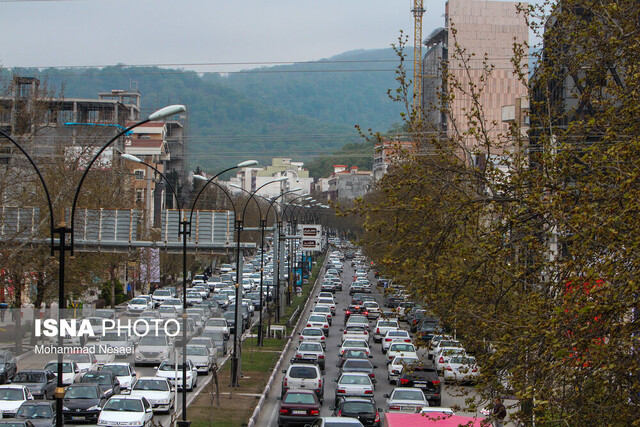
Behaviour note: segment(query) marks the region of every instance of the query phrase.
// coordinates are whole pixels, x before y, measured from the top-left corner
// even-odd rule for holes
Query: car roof
[[[0,384],[0,388],[5,389],[22,389],[27,388],[26,386],[18,384],[2,384],[1,386]]]

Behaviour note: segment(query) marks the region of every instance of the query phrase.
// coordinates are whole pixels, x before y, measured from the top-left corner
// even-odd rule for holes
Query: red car
[[[292,424],[297,424],[301,425],[314,423],[319,418],[321,406],[314,391],[298,390],[288,390],[282,399],[279,412],[278,422],[278,426],[286,426]]]

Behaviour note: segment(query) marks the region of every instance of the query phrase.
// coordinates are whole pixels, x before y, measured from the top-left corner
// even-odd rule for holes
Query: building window
[[[138,169],[134,170],[135,179],[138,180],[143,180],[145,176],[145,171],[142,169]]]
[[[142,203],[144,200],[144,190],[142,189],[137,189],[136,191],[135,202],[138,203]]]

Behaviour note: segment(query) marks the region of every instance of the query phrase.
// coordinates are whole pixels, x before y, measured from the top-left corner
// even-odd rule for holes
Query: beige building
[[[424,58],[423,107],[427,121],[436,128],[449,136],[462,135],[470,128],[466,114],[473,106],[473,96],[456,88],[454,98],[449,106],[450,114],[442,114],[439,110],[441,106],[438,94],[443,86],[441,67],[446,60],[452,77],[460,82],[463,88],[468,89],[471,83],[483,88],[479,100],[484,116],[483,125],[492,141],[496,141],[500,134],[506,131],[508,125],[502,122],[502,106],[514,104],[515,98],[523,98],[527,96],[527,87],[514,73],[514,68],[511,62],[514,42],[528,42],[528,29],[523,15],[517,13],[517,2],[489,1],[481,0],[448,0],[445,9],[445,27],[433,31],[424,41],[428,49]],[[468,71],[455,50],[456,43],[465,50],[464,56],[475,55],[468,61]],[[466,146],[473,149],[477,147],[477,140],[467,135],[463,140]],[[484,69],[483,60],[486,55],[489,65],[494,67],[489,75]],[[483,83],[481,79],[483,75],[487,80]]]

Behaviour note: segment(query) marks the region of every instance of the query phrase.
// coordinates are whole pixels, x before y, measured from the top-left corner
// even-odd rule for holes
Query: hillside
[[[368,51],[353,51],[318,61],[251,70],[225,76],[214,74],[200,75],[193,71],[150,67],[115,66],[98,69],[25,69],[13,71],[22,75],[36,75],[58,94],[68,98],[96,98],[99,92],[108,92],[114,89],[138,89],[142,96],[143,114],[147,114],[165,105],[180,103],[188,106],[188,131],[190,146],[190,168],[200,167],[213,170],[253,157],[266,165],[273,156],[288,156],[307,162],[316,159],[313,169],[326,171],[338,156],[353,157],[354,146],[349,146],[349,154],[341,149],[346,144],[358,144],[362,142],[353,125],[383,131],[399,120],[399,106],[391,102],[386,95],[386,90],[395,87],[394,72],[398,62],[391,49]],[[366,166],[367,162],[360,153],[357,162],[359,166]],[[3,77],[8,77],[8,70],[0,70]]]
[[[365,129],[372,128],[379,131],[384,131],[399,121],[400,105],[391,101],[387,95],[387,90],[396,88],[395,71],[399,63],[399,59],[391,48],[386,49],[349,51],[320,61],[248,70],[223,77],[214,73],[204,74],[203,79],[225,85],[265,103],[297,114],[301,114],[324,121],[342,124],[352,127],[357,124]],[[412,54],[412,49],[407,49],[407,53]]]

